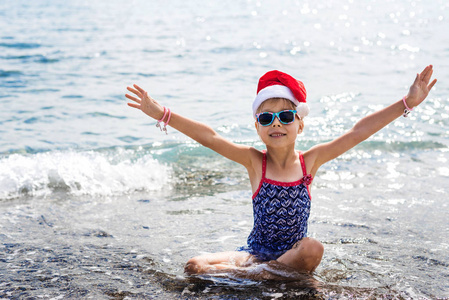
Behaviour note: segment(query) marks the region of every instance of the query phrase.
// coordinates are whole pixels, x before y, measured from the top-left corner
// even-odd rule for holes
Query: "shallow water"
[[[262,299],[321,298],[325,299],[422,298],[449,298],[449,214],[448,210],[449,148],[448,69],[448,4],[444,1],[382,1],[349,1],[232,1],[203,3],[124,1],[59,3],[51,1],[9,1],[0,4],[0,104],[0,298],[89,299],[189,299]],[[402,98],[416,73],[427,64],[433,62],[438,83],[425,102],[406,119],[400,118],[372,138],[321,168],[313,184],[309,235],[321,240],[326,248],[323,260],[312,279],[285,273],[280,281],[254,281],[222,276],[186,278],[183,272],[184,262],[198,253],[233,250],[244,244],[252,226],[251,193],[245,170],[169,129],[169,135],[162,134],[145,115],[126,107],[125,87],[135,82],[150,90],[153,96],[177,112],[205,122],[229,139],[263,149],[253,128],[250,108],[258,77],[270,69],[280,69],[304,80],[312,113],[306,120],[306,131],[296,144],[302,150],[337,137],[366,114]],[[308,281],[319,281],[319,289],[310,288]]]

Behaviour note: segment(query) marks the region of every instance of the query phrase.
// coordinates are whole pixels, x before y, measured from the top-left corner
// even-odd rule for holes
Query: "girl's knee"
[[[304,249],[302,253],[304,256],[304,260],[306,267],[307,271],[312,272],[317,268],[320,263],[323,256],[324,251],[324,247],[321,242],[315,239],[311,238],[305,238],[308,240],[303,241],[304,243]]]
[[[322,244],[317,240],[312,238],[303,238],[294,245],[292,249],[287,252],[277,260],[279,262],[289,266],[297,270],[302,271],[309,272],[313,272],[320,263],[324,252],[324,248]]]
[[[304,247],[304,249],[307,254],[311,256],[322,258],[324,251],[324,247],[322,243],[317,240],[313,238],[304,238],[304,239],[300,241],[301,245],[301,247]]]

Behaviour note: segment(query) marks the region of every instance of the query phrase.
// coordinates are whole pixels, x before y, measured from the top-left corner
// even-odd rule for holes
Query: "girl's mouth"
[[[287,134],[279,133],[275,133],[268,135],[271,137],[279,137],[284,136]]]

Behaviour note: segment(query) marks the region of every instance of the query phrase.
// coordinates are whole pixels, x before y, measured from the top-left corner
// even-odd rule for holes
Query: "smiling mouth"
[[[287,134],[277,133],[273,133],[275,134],[270,134],[271,137],[277,137],[284,136]]]

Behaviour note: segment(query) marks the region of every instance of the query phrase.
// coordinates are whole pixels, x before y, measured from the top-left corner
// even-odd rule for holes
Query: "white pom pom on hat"
[[[302,82],[285,73],[275,70],[265,73],[259,80],[257,90],[257,95],[252,106],[254,119],[256,116],[256,112],[259,106],[265,101],[272,98],[281,98],[288,99],[296,105],[297,114],[302,118],[308,115],[310,110],[306,102],[306,90]]]

